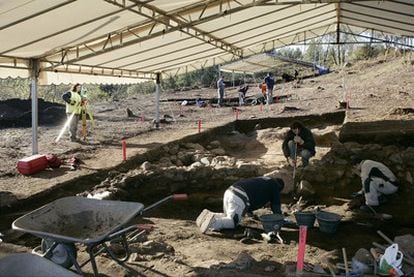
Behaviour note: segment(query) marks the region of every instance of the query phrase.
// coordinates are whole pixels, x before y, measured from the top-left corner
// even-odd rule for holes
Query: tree
[[[315,63],[319,63],[320,57],[323,57],[323,48],[321,44],[314,40],[312,40],[309,45],[304,56],[304,60],[307,61]]]

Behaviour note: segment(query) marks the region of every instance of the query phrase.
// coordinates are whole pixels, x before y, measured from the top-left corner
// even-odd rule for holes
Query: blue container
[[[308,228],[312,228],[314,225],[316,217],[314,212],[295,212],[294,215],[298,226],[307,226]]]
[[[316,214],[316,218],[318,221],[320,231],[325,233],[329,233],[331,234],[336,232],[338,226],[340,221],[341,221],[341,216],[335,213],[328,212],[322,211],[323,212],[319,212]]]

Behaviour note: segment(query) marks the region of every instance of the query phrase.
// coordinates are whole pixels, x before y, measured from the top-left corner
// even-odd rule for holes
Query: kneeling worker
[[[200,227],[200,231],[203,233],[210,229],[217,231],[224,229],[234,229],[241,222],[242,216],[246,213],[250,213],[264,206],[270,202],[273,213],[281,214],[280,193],[285,185],[281,178],[262,177],[257,177],[240,180],[231,186],[225,191],[223,201],[223,213],[214,213],[206,209],[203,210],[196,220],[196,224]]]
[[[365,197],[365,204],[368,206],[379,206],[384,200],[383,195],[387,195],[395,193],[398,189],[398,182],[395,176],[391,170],[382,163],[371,160],[365,160],[357,164],[354,168],[354,172],[361,177],[362,184],[362,188],[361,193],[363,192]]]

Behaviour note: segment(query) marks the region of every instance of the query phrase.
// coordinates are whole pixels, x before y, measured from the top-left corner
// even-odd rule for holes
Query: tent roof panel
[[[81,44],[87,41],[126,27],[145,19],[126,10],[122,11],[119,8],[109,4],[103,5],[101,0],[89,0],[87,1],[77,1],[72,3],[28,19],[6,28],[0,28],[0,37],[6,38],[0,46],[0,53],[6,55],[12,55],[22,57],[34,57],[49,53],[54,50],[58,51],[63,48]],[[101,8],[96,9],[97,5]]]
[[[184,34],[176,33],[170,33],[162,37],[158,37],[140,42],[141,43],[134,43],[128,46],[123,47],[97,55],[93,55],[89,58],[81,60],[82,63],[101,64],[106,64],[114,60],[135,59],[151,57],[158,55],[158,53],[171,52],[178,50],[186,46],[198,45],[202,45],[203,43],[196,39],[190,37]],[[58,55],[55,59],[59,59]]]
[[[4,0],[0,0],[0,30],[11,23],[19,21],[32,16],[36,13],[43,11],[45,12],[51,8],[69,3],[73,1],[63,0],[48,0],[38,1],[16,0],[10,1]]]
[[[211,0],[129,0],[122,1],[104,0],[75,1],[71,0],[46,0],[38,1],[16,0],[12,1],[0,0],[0,57],[24,59],[27,65],[30,59],[40,59],[43,71],[51,71],[55,70],[73,73],[78,69],[83,75],[90,71],[94,74],[121,76],[128,74],[143,74],[159,72],[167,72],[173,74],[183,71],[182,67],[191,70],[209,65],[226,63],[240,57],[317,37],[345,26],[370,29],[389,34],[410,36],[414,36],[414,4],[412,0],[277,0],[231,0],[227,1]],[[22,70],[15,61],[2,62],[0,58],[0,68],[12,70]],[[5,76],[5,70],[1,71],[0,77]]]

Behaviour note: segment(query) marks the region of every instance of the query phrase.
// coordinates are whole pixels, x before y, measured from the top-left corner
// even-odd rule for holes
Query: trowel
[[[374,218],[384,220],[389,220],[393,218],[392,215],[384,213],[377,213],[371,206],[367,205],[367,206],[372,213],[373,213],[374,217]]]

